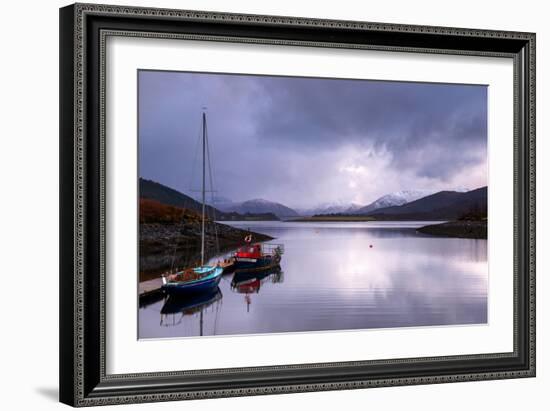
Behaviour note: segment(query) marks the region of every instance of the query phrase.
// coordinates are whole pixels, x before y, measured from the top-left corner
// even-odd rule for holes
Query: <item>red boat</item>
[[[258,243],[252,244],[252,238],[249,234],[245,239],[246,245],[239,248],[234,255],[234,268],[236,272],[256,271],[270,269],[276,267],[280,263],[284,248],[282,244],[266,244]]]

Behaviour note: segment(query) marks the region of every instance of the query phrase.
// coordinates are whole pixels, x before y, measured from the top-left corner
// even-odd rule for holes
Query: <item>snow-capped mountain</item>
[[[377,199],[371,203],[354,211],[353,214],[365,214],[377,209],[393,206],[399,206],[407,203],[435,193],[438,190],[403,190],[385,195]]]
[[[435,190],[426,189],[422,190],[402,190],[385,195],[377,199],[371,203],[353,212],[353,214],[365,214],[377,209],[382,208],[396,206],[400,206],[419,199],[433,194],[442,190]],[[466,188],[460,187],[460,188],[452,190],[458,192],[465,192],[469,190]]]
[[[487,186],[469,191],[463,192],[444,190],[407,203],[400,206],[393,206],[377,209],[367,214],[374,215],[376,219],[403,220],[455,220],[465,215],[474,213],[480,216],[486,215],[487,205]]]
[[[236,212],[240,214],[244,214],[249,213],[253,214],[270,213],[274,213],[278,218],[295,217],[299,214],[294,210],[280,203],[270,201],[263,199],[253,199],[238,203],[237,202],[229,203],[219,203],[214,206],[225,212]]]

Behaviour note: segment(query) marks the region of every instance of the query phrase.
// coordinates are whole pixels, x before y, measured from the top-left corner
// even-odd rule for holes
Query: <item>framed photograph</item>
[[[454,382],[535,376],[535,34],[529,33],[82,4],[60,9],[60,234],[60,400],[66,404],[80,406]]]

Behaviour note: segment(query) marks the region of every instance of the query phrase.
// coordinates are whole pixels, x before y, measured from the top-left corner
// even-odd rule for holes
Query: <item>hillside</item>
[[[241,214],[260,214],[271,213],[275,215],[279,218],[298,217],[298,213],[294,210],[280,203],[275,202],[262,199],[253,199],[242,202],[220,205],[220,208],[225,212],[235,212]]]
[[[155,200],[163,204],[196,211],[201,212],[202,208],[202,204],[190,197],[176,190],[151,180],[140,178],[139,191],[140,198]],[[210,217],[219,218],[223,213],[213,207],[206,205],[206,214]]]
[[[221,221],[280,221],[279,217],[274,214],[270,212],[262,213],[247,213],[241,214],[234,212],[225,212]]]
[[[486,216],[487,210],[487,187],[482,187],[468,192],[442,191],[399,206],[395,206],[377,209],[366,214],[380,220],[455,220],[475,209],[483,210]]]
[[[178,223],[185,220],[189,221],[196,220],[200,222],[201,216],[198,212],[191,210],[170,205],[163,204],[155,200],[145,198],[141,198],[139,208],[139,220],[140,224],[153,223],[165,224]]]
[[[377,199],[371,203],[354,211],[353,214],[366,214],[378,209],[402,205],[435,193],[433,191],[423,190],[403,190],[393,193],[387,194]]]
[[[430,235],[444,237],[462,238],[483,239],[487,239],[487,219],[482,220],[465,220],[451,221],[438,224],[428,225],[417,229],[418,232]]]
[[[139,183],[140,198],[154,200],[163,204],[195,211],[201,214],[202,210],[202,204],[198,201],[176,190],[151,180],[140,178]],[[241,212],[234,210],[223,211],[217,208],[207,205],[206,210],[207,217],[222,221],[230,220],[235,221],[260,220],[278,220],[277,214],[269,210],[261,211],[255,211],[251,208],[245,209]]]
[[[296,209],[299,215],[304,216],[322,215],[337,214],[355,214],[357,210],[363,207],[363,205],[358,204],[350,202],[340,201],[322,203],[310,208],[306,208]]]
[[[202,220],[200,215],[195,211],[164,204],[150,199],[140,199],[139,227],[140,231],[139,243],[140,281],[156,277],[161,273],[174,268],[185,268],[196,263],[200,258]],[[207,219],[205,226],[206,253],[208,257],[215,257],[217,253],[227,251],[243,245],[245,236],[252,234],[254,241],[267,241],[273,238],[268,236],[239,229]]]

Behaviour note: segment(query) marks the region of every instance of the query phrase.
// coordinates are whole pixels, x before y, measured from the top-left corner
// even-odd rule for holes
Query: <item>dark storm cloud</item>
[[[271,200],[293,202],[297,205],[332,197],[346,200],[356,198],[351,189],[362,190],[361,199],[376,196],[382,188],[377,189],[369,182],[375,166],[378,178],[386,172],[394,178],[387,188],[406,189],[457,184],[473,188],[487,179],[483,175],[472,182],[471,174],[486,162],[487,146],[487,87],[481,86],[355,80],[318,79],[141,71],[139,77],[139,110],[140,174],[186,192],[193,183],[190,171],[196,158],[196,145],[200,128],[201,106],[208,106],[208,122],[217,184],[221,194],[237,200],[269,196]],[[343,188],[346,170],[352,170],[356,177]],[[323,194],[315,184],[326,179],[331,179]]]
[[[392,152],[395,167],[416,168],[417,175],[446,177],[455,172],[457,167],[477,162],[485,154],[487,127],[486,88],[477,86],[393,82],[328,80],[324,79],[276,78],[259,78],[259,82],[271,99],[271,106],[260,114],[257,132],[258,137],[274,144],[285,143],[310,147],[335,146],[351,141],[361,144],[373,144],[379,148],[383,147]],[[424,154],[441,150],[453,158],[446,158],[454,161],[429,161],[418,163],[417,158],[420,151]]]

